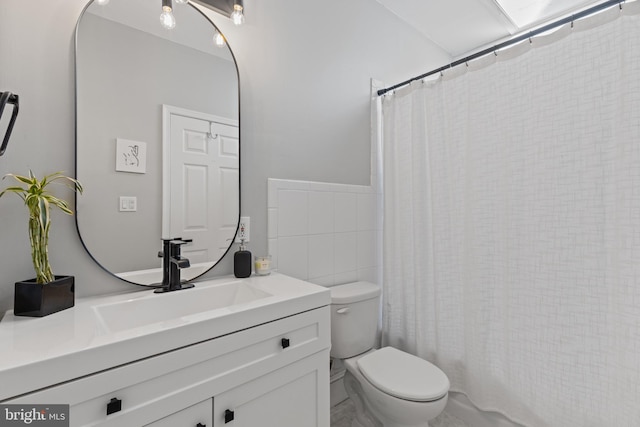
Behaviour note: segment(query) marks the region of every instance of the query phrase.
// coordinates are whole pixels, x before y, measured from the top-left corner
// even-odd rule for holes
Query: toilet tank
[[[340,359],[348,358],[365,352],[374,347],[376,341],[380,298],[381,290],[379,286],[368,282],[354,282],[330,287],[332,301],[331,306],[331,356]]]

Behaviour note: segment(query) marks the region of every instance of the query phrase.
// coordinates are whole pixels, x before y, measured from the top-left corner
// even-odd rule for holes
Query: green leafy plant
[[[56,206],[66,214],[74,215],[66,201],[52,195],[47,187],[51,184],[57,182],[65,185],[74,191],[82,193],[83,189],[81,185],[77,180],[63,175],[61,171],[45,176],[40,180],[36,178],[30,169],[28,177],[12,174],[7,174],[3,178],[11,177],[25,186],[11,186],[6,188],[0,193],[0,197],[9,192],[15,193],[23,200],[29,211],[29,235],[31,246],[32,261],[36,274],[37,283],[42,284],[50,282],[55,279],[49,262],[48,249],[49,232],[51,223],[50,210],[52,206]]]

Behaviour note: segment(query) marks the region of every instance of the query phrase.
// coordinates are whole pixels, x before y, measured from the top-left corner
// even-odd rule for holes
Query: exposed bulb
[[[96,0],[96,3],[101,6],[103,6],[109,3],[109,0]]]
[[[160,19],[161,25],[165,28],[169,30],[173,29],[176,25],[176,21],[174,16],[172,13],[171,8],[164,7],[163,10],[162,14],[160,15]]]
[[[245,20],[243,10],[243,6],[238,4],[234,4],[234,10],[231,15],[230,17],[233,23],[237,26],[241,25],[243,24]]]
[[[216,31],[213,38],[214,44],[218,47],[224,47],[225,45],[225,41],[224,37],[220,32]]]

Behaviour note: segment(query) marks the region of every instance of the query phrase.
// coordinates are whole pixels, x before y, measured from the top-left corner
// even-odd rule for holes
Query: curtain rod
[[[377,91],[378,96],[381,96],[388,92],[416,81],[470,61],[494,52],[498,50],[512,45],[563,25],[593,14],[613,6],[618,5],[622,8],[622,3],[626,0],[609,0],[605,2],[589,8],[575,14],[553,22],[544,26],[515,37],[502,43],[493,46],[453,62],[449,64],[412,78],[387,88],[381,89]]]

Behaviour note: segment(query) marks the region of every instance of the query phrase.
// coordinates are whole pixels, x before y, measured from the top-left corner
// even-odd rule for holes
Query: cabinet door
[[[279,369],[214,397],[213,404],[214,427],[329,427],[329,395],[328,350],[326,350]]]
[[[213,427],[212,416],[212,399],[207,399],[207,400],[170,415],[150,424],[148,424],[144,427]]]

